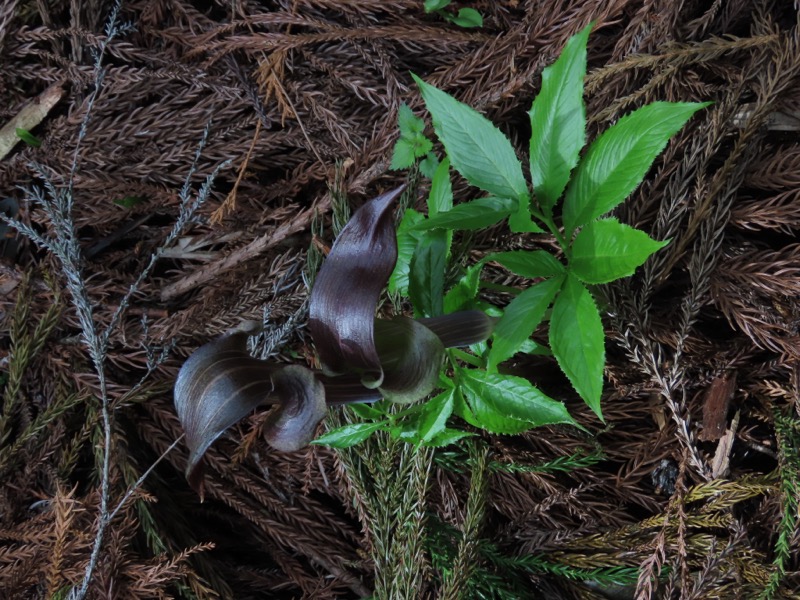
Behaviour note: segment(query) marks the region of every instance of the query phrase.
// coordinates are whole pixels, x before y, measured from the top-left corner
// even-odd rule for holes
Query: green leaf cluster
[[[486,366],[488,373],[496,373],[501,364],[520,350],[541,322],[550,317],[549,344],[559,366],[582,398],[602,420],[601,401],[605,357],[604,334],[600,312],[589,287],[632,275],[650,256],[666,244],[612,218],[600,218],[624,201],[636,188],[668,141],[704,103],[659,102],[641,107],[609,128],[584,150],[587,132],[582,86],[586,70],[586,47],[591,25],[571,38],[557,61],[543,72],[542,87],[529,112],[532,133],[529,146],[531,182],[527,181],[512,144],[504,134],[478,112],[415,76],[436,132],[454,169],[470,183],[488,193],[487,197],[454,206],[452,210],[416,222],[412,230],[473,229],[507,220],[512,232],[549,231],[561,245],[560,259],[542,250],[499,253],[486,257],[519,275],[537,281],[513,298],[496,327]]]
[[[310,443],[315,444],[326,445],[337,448],[347,448],[362,442],[376,431],[387,431],[392,437],[418,446],[439,447],[446,446],[474,434],[447,427],[447,422],[453,412],[454,404],[454,390],[446,390],[427,402],[413,405],[399,412],[392,412],[392,404],[386,401],[379,402],[371,406],[365,404],[349,406],[353,413],[365,421],[351,424],[330,431]]]
[[[390,168],[394,170],[409,168],[419,158],[426,156],[432,149],[432,143],[424,134],[425,125],[423,120],[415,115],[408,105],[402,104],[398,111],[398,118],[400,133],[400,137],[395,145],[391,162]]]
[[[543,71],[541,90],[529,110],[532,135],[529,142],[530,182],[509,139],[483,115],[414,75],[438,138],[447,153],[440,163],[433,154],[421,120],[404,107],[399,118],[400,134],[392,164],[405,166],[424,157],[420,170],[432,178],[426,214],[407,209],[398,228],[399,258],[390,282],[390,291],[409,296],[417,317],[429,317],[472,308],[499,311],[478,299],[483,265],[491,261],[532,282],[526,289],[510,290],[514,296],[499,318],[490,344],[482,343],[465,350],[448,349],[449,363],[439,380],[444,391],[426,404],[404,410],[401,418],[363,414],[371,421],[334,436],[328,443],[347,443],[380,428],[399,438],[432,446],[457,436],[445,425],[452,414],[472,425],[499,434],[515,434],[540,425],[576,424],[562,403],[547,396],[528,380],[503,374],[503,363],[521,351],[551,356],[582,399],[602,421],[601,401],[605,360],[605,338],[601,314],[590,287],[630,276],[653,254],[669,242],[653,240],[646,233],[606,216],[635,190],[669,140],[705,103],[655,103],[641,107],[616,122],[586,148],[586,122],[583,92],[590,25],[570,39],[557,61]],[[453,230],[479,229],[506,221],[512,233],[550,233],[561,248],[556,255],[544,250],[523,250],[494,253],[464,270],[455,282],[449,282]],[[487,195],[454,205],[450,168]],[[532,341],[530,336],[545,321],[549,321],[548,347]],[[425,10],[438,11],[449,3],[428,1]]]

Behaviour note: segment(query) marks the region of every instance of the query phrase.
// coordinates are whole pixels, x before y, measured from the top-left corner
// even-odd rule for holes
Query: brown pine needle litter
[[[800,112],[800,13],[793,2],[611,0],[454,2],[482,13],[484,27],[465,30],[424,9],[422,0],[125,1],[112,21],[114,2],[9,2],[0,3],[0,126],[16,123],[47,90],[64,90],[29,126],[40,147],[19,140],[0,162],[0,201],[18,227],[1,226],[0,593],[4,598],[380,598],[715,599],[800,598],[800,208],[800,133],[792,124]],[[486,114],[527,153],[528,109],[539,88],[541,70],[556,58],[569,37],[593,21],[585,99],[591,137],[636,107],[656,100],[715,102],[675,138],[616,217],[671,243],[632,277],[603,287],[608,363],[603,401],[604,429],[544,356],[517,357],[509,369],[535,381],[596,435],[561,426],[517,436],[479,436],[443,450],[415,449],[381,434],[345,451],[313,446],[292,454],[275,453],[258,436],[259,415],[228,432],[208,453],[204,504],[182,478],[187,456],[174,410],[171,391],[178,368],[193,349],[245,320],[267,325],[256,352],[311,364],[315,359],[305,331],[308,277],[316,260],[311,239],[329,247],[342,210],[407,181],[420,188],[409,196],[418,208],[426,191],[416,178],[388,170],[400,103],[422,108],[410,71]],[[461,239],[464,260],[550,242],[491,230]],[[471,199],[476,191],[455,179],[456,199]],[[506,273],[487,267],[486,274],[500,284],[515,285]],[[328,425],[347,424],[354,414],[336,410]]]

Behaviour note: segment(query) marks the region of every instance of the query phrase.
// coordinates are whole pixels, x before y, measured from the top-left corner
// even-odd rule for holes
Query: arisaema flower
[[[323,369],[320,373],[299,365],[280,365],[251,357],[246,348],[248,332],[239,329],[199,347],[182,366],[175,384],[175,403],[190,452],[186,473],[190,485],[202,495],[202,457],[210,446],[224,431],[259,407],[272,407],[263,429],[266,442],[279,451],[296,451],[311,442],[328,406],[385,399],[405,403],[416,402],[434,391],[446,347],[470,345],[489,337],[495,321],[480,311],[465,311],[428,319],[413,319],[401,315],[388,320],[375,319],[379,298],[397,261],[397,244],[391,205],[403,190],[402,186],[375,198],[355,212],[338,237],[317,276],[311,295],[309,329]]]

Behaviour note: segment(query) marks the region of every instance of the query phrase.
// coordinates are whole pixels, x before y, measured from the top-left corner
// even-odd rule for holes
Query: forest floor
[[[107,28],[113,3],[5,0],[0,9],[0,124],[13,123],[33,134],[0,156],[0,208],[29,234],[3,224],[0,307],[3,400],[0,415],[0,584],[2,598],[382,598],[711,599],[800,598],[800,242],[800,13],[792,2],[612,0],[458,2],[444,11],[469,6],[483,14],[483,27],[465,29],[423,9],[423,0],[136,0],[123,2],[114,28]],[[560,425],[513,436],[482,435],[450,448],[422,451],[380,435],[347,451],[315,446],[288,455],[270,450],[259,436],[262,413],[233,428],[207,452],[205,502],[185,482],[186,451],[172,403],[175,373],[193,349],[243,321],[264,321],[275,360],[314,363],[305,327],[307,291],[302,277],[311,243],[331,244],[331,200],[344,197],[353,207],[407,180],[407,172],[388,170],[401,102],[424,114],[411,71],[490,117],[524,154],[530,128],[527,112],[541,84],[541,70],[556,59],[568,39],[592,21],[585,98],[590,139],[632,109],[654,100],[713,102],[674,138],[637,191],[615,213],[623,221],[672,242],[631,278],[601,287],[607,358],[602,424],[555,371],[552,358],[520,355],[505,366],[563,401],[588,432]],[[462,265],[499,250],[553,247],[549,237],[494,229],[458,238]],[[456,177],[455,201],[474,199],[478,191]],[[504,270],[488,267],[485,273],[498,284],[518,285]],[[421,183],[411,204],[421,208],[427,189]],[[185,211],[197,198],[205,200],[191,219]],[[157,249],[159,258],[137,283]],[[140,485],[136,481],[166,452]]]

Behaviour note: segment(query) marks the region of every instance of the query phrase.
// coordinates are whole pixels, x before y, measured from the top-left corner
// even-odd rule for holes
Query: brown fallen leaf
[[[736,387],[736,371],[728,371],[714,380],[707,391],[703,406],[703,426],[698,438],[703,441],[717,441],[726,430],[728,409]]]

